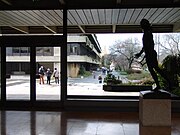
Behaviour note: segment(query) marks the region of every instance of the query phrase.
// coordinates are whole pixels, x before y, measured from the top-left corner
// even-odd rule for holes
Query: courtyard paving
[[[98,78],[99,74],[100,75],[104,78],[106,76],[100,73],[102,72],[94,72],[91,76],[84,78],[85,77],[79,78],[68,78],[67,91],[67,95],[76,95],[104,96],[137,96],[140,94],[137,92],[105,92],[102,87],[103,85],[103,83],[99,83]],[[7,88],[7,99],[18,99],[29,100],[30,98],[30,76],[26,75],[27,76],[21,76],[23,75],[19,76],[11,76],[11,78],[9,79],[7,79],[6,90]],[[46,84],[39,84],[39,80],[36,80],[36,96],[37,100],[60,100],[60,84],[55,84],[54,80],[51,81],[51,85]],[[113,73],[117,76],[118,74],[115,72]]]

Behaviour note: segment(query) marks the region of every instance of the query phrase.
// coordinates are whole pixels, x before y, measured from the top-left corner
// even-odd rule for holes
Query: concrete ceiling
[[[63,5],[66,4],[68,11],[68,33],[124,33],[141,32],[139,25],[140,20],[144,18],[148,19],[152,24],[154,32],[180,32],[180,0],[153,0],[149,1],[139,0],[25,0],[0,0],[0,29],[2,34],[35,34],[50,33],[55,34],[62,33],[63,21]]]

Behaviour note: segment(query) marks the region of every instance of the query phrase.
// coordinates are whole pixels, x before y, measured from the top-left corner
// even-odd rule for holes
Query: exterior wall
[[[88,36],[68,36],[67,57],[68,62],[67,66],[68,66],[67,72],[68,76],[73,77],[77,77],[78,75],[79,70],[80,66],[84,65],[88,71],[92,67],[90,66],[94,67],[100,64],[100,54],[98,49],[97,51],[96,42],[94,41],[90,41],[94,39],[90,35],[91,39],[90,40]],[[37,47],[36,50],[36,60],[37,64],[36,69],[38,71],[39,66],[42,65],[46,68],[50,68],[53,72],[54,68],[57,68],[60,72],[61,70],[61,57],[60,52],[61,54],[61,48],[59,47]],[[8,63],[15,63],[18,67],[17,71],[21,72],[21,63],[29,63],[30,61],[30,49],[27,47],[17,47],[11,48],[13,47],[7,47],[6,54],[7,54],[6,59]],[[14,71],[12,68],[8,70],[9,72]]]
[[[61,48],[59,47],[54,47],[54,58],[58,59],[56,61],[55,63],[54,61],[54,68],[57,68],[60,72],[61,70],[61,61],[60,63],[61,59],[61,55],[60,51],[61,53]],[[53,70],[54,70],[54,69],[53,68]]]
[[[73,78],[77,77],[79,72],[80,66],[80,64],[76,63],[68,63],[69,71],[69,75],[67,75]]]
[[[68,36],[67,41],[69,43],[73,42],[76,43],[77,42],[78,43],[83,42],[81,43],[86,43],[87,38],[86,40],[87,36]]]

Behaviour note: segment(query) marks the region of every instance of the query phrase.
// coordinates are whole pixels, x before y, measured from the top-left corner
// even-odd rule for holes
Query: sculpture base
[[[160,91],[142,91],[140,92],[139,107],[139,116],[140,122],[142,126],[171,126],[171,95],[167,92],[163,90],[158,90]]]
[[[145,126],[139,125],[139,135],[171,135],[171,126]]]

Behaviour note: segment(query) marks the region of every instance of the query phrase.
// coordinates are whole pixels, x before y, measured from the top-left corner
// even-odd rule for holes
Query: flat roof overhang
[[[140,20],[144,18],[148,19],[152,24],[153,32],[163,33],[172,32],[180,32],[180,0],[153,0],[149,1],[139,0],[25,0],[15,0],[17,1],[9,0],[0,0],[0,33],[5,34],[61,34],[63,31],[63,10],[64,4],[68,11],[67,20],[68,24],[67,29],[68,34],[77,33],[81,34],[102,33],[137,33],[141,32],[139,25]]]

